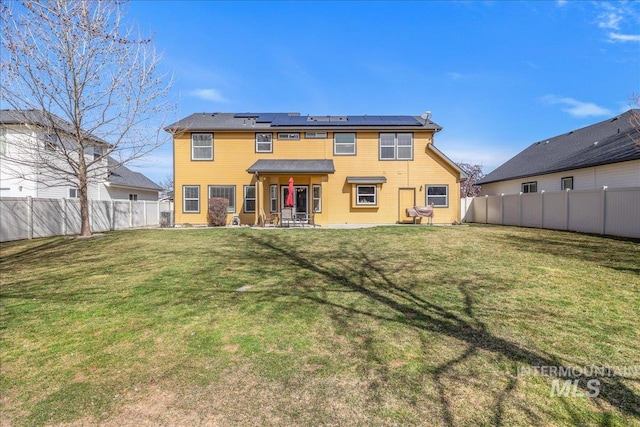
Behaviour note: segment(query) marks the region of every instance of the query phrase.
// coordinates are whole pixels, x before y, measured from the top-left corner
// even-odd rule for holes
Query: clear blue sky
[[[303,114],[365,114],[416,115],[431,110],[432,120],[444,127],[434,141],[452,160],[482,164],[487,173],[533,142],[606,119],[629,109],[631,94],[640,92],[640,2],[511,1],[309,2],[132,1],[128,16],[137,22],[143,34],[154,34],[156,47],[164,56],[164,67],[175,76],[174,93],[179,102],[175,120],[196,112],[299,112]],[[171,147],[169,143],[137,169],[157,181],[172,172]]]

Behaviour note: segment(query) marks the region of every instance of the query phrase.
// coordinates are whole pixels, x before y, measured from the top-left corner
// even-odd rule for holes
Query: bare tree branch
[[[166,117],[174,107],[167,94],[172,82],[158,70],[160,58],[149,39],[142,37],[124,23],[123,1],[61,0],[21,0],[16,2],[0,0],[0,11],[2,26],[2,44],[0,101],[10,107],[15,115],[21,115],[27,130],[19,147],[13,147],[12,154],[20,151],[16,171],[37,180],[48,178],[52,183],[67,182],[78,186],[81,205],[82,227],[81,236],[90,235],[87,188],[88,183],[106,180],[107,168],[106,156],[112,157],[119,166],[146,155],[171,139],[163,130]],[[28,169],[37,170],[38,174],[26,173]],[[54,141],[54,146],[47,142],[46,137]]]

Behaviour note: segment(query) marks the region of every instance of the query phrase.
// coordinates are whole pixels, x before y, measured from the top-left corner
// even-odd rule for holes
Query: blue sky
[[[418,115],[427,110],[443,129],[435,138],[436,145],[455,161],[482,164],[487,173],[533,142],[609,118],[629,109],[631,94],[640,92],[640,2],[538,1],[489,1],[298,2],[140,1],[129,3],[129,17],[137,22],[143,34],[153,34],[156,48],[163,53],[166,70],[174,75],[173,93],[177,100],[176,120],[196,112],[299,112],[303,114],[361,114]],[[157,181],[172,173],[171,144],[165,145],[136,169]]]

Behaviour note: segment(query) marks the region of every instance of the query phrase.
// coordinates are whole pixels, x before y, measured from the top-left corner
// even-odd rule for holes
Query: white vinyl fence
[[[79,200],[71,199],[40,199],[28,197],[26,198],[0,198],[0,242],[63,235],[79,234],[81,225]],[[159,226],[163,217],[173,217],[165,213],[173,211],[173,202],[110,200],[112,201],[92,200],[90,204],[90,220],[92,232],[98,232],[148,226]]]
[[[461,217],[466,222],[470,222],[565,230],[627,237],[640,238],[640,187],[610,189],[605,187],[601,189],[587,190],[578,190],[489,196],[461,199]]]

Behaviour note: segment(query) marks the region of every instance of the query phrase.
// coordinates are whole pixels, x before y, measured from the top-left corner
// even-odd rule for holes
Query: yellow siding
[[[176,224],[205,224],[206,217],[208,185],[234,185],[236,189],[236,213],[242,222],[252,224],[257,221],[257,213],[243,213],[243,185],[255,185],[255,177],[246,170],[259,159],[332,159],[336,170],[334,174],[322,175],[292,175],[296,185],[308,185],[309,207],[312,203],[312,184],[322,184],[322,212],[316,215],[316,222],[323,225],[369,223],[385,224],[396,223],[399,217],[399,209],[407,208],[399,206],[399,188],[415,188],[417,205],[426,204],[425,185],[449,185],[449,208],[435,208],[434,223],[449,223],[460,220],[459,193],[459,174],[454,168],[426,148],[433,136],[431,131],[414,131],[414,159],[410,161],[379,161],[379,131],[358,131],[356,137],[357,156],[333,156],[333,133],[329,131],[327,139],[304,139],[304,131],[300,131],[301,140],[277,140],[277,131],[273,131],[273,153],[255,153],[255,132],[217,131],[214,135],[214,161],[191,161],[190,132],[174,136]],[[347,176],[384,176],[388,182],[378,185],[378,207],[370,208],[355,207],[355,185],[347,184]],[[291,175],[261,175],[257,204],[269,214],[269,184],[286,185]],[[183,213],[182,185],[200,185],[200,213]]]

